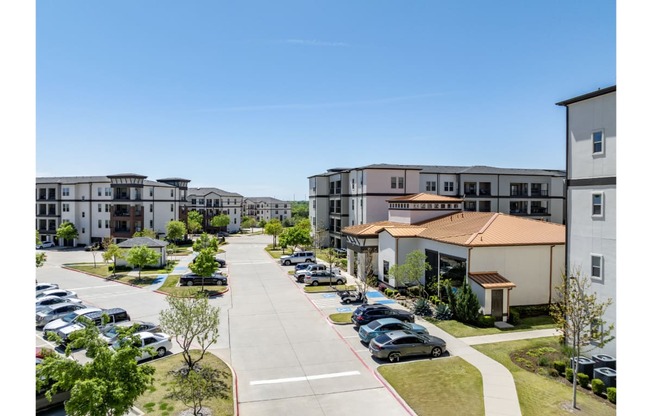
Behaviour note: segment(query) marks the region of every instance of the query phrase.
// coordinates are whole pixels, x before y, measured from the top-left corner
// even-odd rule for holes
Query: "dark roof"
[[[291,201],[286,201],[271,197],[245,197],[244,199],[248,201],[258,202],[271,203],[291,203]]]
[[[146,245],[148,247],[164,247],[168,245],[168,242],[147,237],[135,237],[130,239],[129,239],[117,244],[118,247],[123,248],[130,248],[138,246]]]
[[[188,188],[187,193],[187,198],[194,195],[200,196],[204,196],[210,193],[214,193],[220,196],[235,197],[242,197],[242,195],[237,193],[222,190],[222,189],[211,187],[204,187],[202,188]]]
[[[469,279],[473,280],[481,286],[486,289],[511,288],[516,286],[514,283],[505,278],[497,272],[474,272],[468,274]]]
[[[565,171],[561,170],[522,168],[506,168],[486,166],[453,166],[431,165],[412,165],[390,164],[372,164],[364,166],[345,170],[339,168],[335,169],[329,169],[328,172],[311,176],[309,178],[320,176],[330,176],[342,172],[349,172],[353,170],[378,169],[397,170],[419,170],[421,174],[490,174],[540,176],[558,176],[562,177],[566,175]]]
[[[36,177],[36,184],[68,184],[93,183],[104,183],[111,184],[111,177],[135,176],[143,178],[147,177],[140,175],[111,175],[109,176],[80,176],[58,177]],[[165,187],[171,187],[173,186],[162,182],[159,182],[143,179],[143,185]]]
[[[616,85],[601,89],[585,94],[569,99],[556,103],[556,105],[561,106],[566,106],[570,104],[574,104],[574,103],[592,98],[611,93],[616,91]]]

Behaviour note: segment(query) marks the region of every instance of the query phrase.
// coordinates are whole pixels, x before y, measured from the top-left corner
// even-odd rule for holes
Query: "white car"
[[[41,244],[36,245],[36,249],[50,248],[55,247],[55,244],[53,242],[47,241],[46,242],[42,242]]]
[[[171,337],[165,333],[159,332],[154,333],[150,332],[140,332],[142,333],[133,334],[141,340],[141,348],[150,347],[154,350],[154,357],[160,358],[164,356],[166,352],[171,350],[172,346]],[[143,351],[140,357],[135,361],[139,362],[152,357],[147,351]],[[111,348],[116,349],[119,347],[119,342],[112,344]]]
[[[43,327],[43,331],[46,335],[50,332],[57,333],[55,332],[65,326],[78,322],[79,316],[83,316],[93,312],[102,311],[98,308],[94,308],[86,307],[82,306],[83,309],[76,310],[67,314],[60,318],[52,321]]]
[[[56,296],[67,299],[72,298],[77,298],[76,292],[64,289],[50,289],[37,294],[36,296],[36,300],[39,300],[47,296]]]
[[[49,325],[54,321],[57,321],[68,315],[75,313],[82,309],[86,309],[86,305],[84,305],[67,302],[49,306],[42,310],[36,313],[36,320],[35,318],[36,327],[40,328]]]
[[[59,285],[55,283],[37,283],[36,286],[36,295],[37,295],[47,290],[58,289]]]
[[[63,303],[75,303],[80,304],[83,302],[79,299],[75,298],[64,298],[59,296],[49,295],[38,298],[35,302],[36,308],[36,313],[50,306]]]
[[[303,282],[307,285],[311,285],[315,286],[321,283],[341,285],[347,282],[346,277],[338,274],[327,271],[316,271],[314,272],[308,272],[304,274]]]

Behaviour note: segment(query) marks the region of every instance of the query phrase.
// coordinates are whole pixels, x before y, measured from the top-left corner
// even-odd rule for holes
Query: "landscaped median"
[[[201,285],[194,286],[178,286],[179,279],[182,275],[169,275],[165,281],[157,290],[159,292],[178,297],[191,297],[202,291]],[[203,291],[210,297],[219,296],[229,290],[228,286],[211,285],[211,286],[205,285]]]
[[[155,269],[148,269],[142,270],[139,276],[130,275],[131,270],[127,269],[118,270],[115,274],[109,267],[111,266],[104,264],[83,263],[63,264],[65,268],[82,272],[88,274],[136,286],[143,287],[153,284],[159,275],[170,273],[178,262],[173,260],[165,268]]]

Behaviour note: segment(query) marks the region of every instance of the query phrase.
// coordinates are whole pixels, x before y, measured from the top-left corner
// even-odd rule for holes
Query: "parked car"
[[[85,309],[88,308],[84,305],[67,302],[49,306],[35,314],[35,324],[37,328],[42,328],[54,321],[56,321],[63,317],[76,312],[81,309]]]
[[[226,267],[226,261],[222,259],[215,256],[215,260],[218,264],[219,267],[222,268]],[[193,264],[195,259],[193,257],[193,260],[189,263],[192,264]]]
[[[84,307],[81,309],[75,310],[63,316],[48,323],[43,327],[43,331],[45,335],[51,332],[55,332],[59,329],[70,324],[78,321],[79,316],[84,316],[90,313],[95,312],[102,311],[98,308]]]
[[[281,256],[280,263],[287,266],[292,264],[296,264],[305,262],[309,262],[316,263],[316,258],[314,252],[310,251],[299,251],[293,253],[289,255]]]
[[[374,338],[381,334],[398,330],[403,330],[418,334],[422,334],[424,335],[429,334],[428,330],[424,326],[417,324],[408,322],[404,322],[395,318],[382,318],[373,321],[365,325],[360,326],[358,333],[360,340],[364,343],[369,343]]]
[[[346,249],[340,248],[335,248],[334,250],[335,254],[339,257],[346,257],[347,253]]]
[[[218,237],[226,237],[230,236],[230,233],[223,231],[219,231],[217,234]]]
[[[180,286],[184,286],[203,285],[207,286],[216,285],[227,285],[228,277],[218,272],[208,277],[203,277],[198,275],[194,273],[189,273],[181,276],[179,280]]]
[[[330,266],[328,265],[316,263],[304,263],[309,265],[298,272],[295,267],[295,273],[294,275],[297,282],[304,282],[304,278],[306,273],[310,272],[323,271],[330,271]],[[332,272],[339,275],[340,269],[333,267]]]
[[[40,299],[47,296],[57,296],[59,297],[68,299],[69,298],[77,298],[77,296],[76,292],[64,289],[49,289],[51,290],[46,290],[41,292],[36,295],[36,300]]]
[[[55,247],[55,246],[54,242],[48,241],[46,241],[36,245],[36,249],[40,249],[49,248]]]
[[[385,305],[373,304],[375,305],[362,305],[359,307],[352,313],[351,320],[356,327],[367,324],[372,321],[382,318],[395,318],[405,322],[414,322],[415,318],[414,314],[408,311],[397,309],[393,309]]]
[[[304,276],[303,280],[306,285],[313,285],[315,286],[321,283],[341,285],[346,282],[346,278],[338,274],[327,271],[316,271],[314,272],[306,272]]]
[[[306,269],[306,268],[315,263],[307,262],[303,262],[305,263],[301,263],[295,264],[295,273],[302,270]]]
[[[155,352],[155,357],[163,357],[172,347],[171,337],[165,333],[159,332],[154,333],[150,332],[143,332],[135,334],[140,340],[140,348],[151,347]],[[149,352],[143,351],[140,357],[137,358],[137,362],[142,361],[153,356]],[[115,349],[119,348],[121,342],[125,342],[128,340],[124,339],[112,344],[111,348]]]
[[[433,358],[440,357],[446,350],[446,343],[443,339],[430,335],[425,335],[415,334],[408,331],[400,330],[398,331],[393,331],[382,334],[371,340],[369,344],[369,351],[375,357],[381,359],[386,359],[392,362],[398,362],[402,357],[417,356],[429,356]]]
[[[160,330],[159,326],[153,322],[137,321],[128,321],[108,325],[101,329],[100,334],[100,338],[105,341],[109,344],[111,344],[117,340],[119,334],[118,332],[119,328],[123,328],[127,329],[135,326],[134,333],[147,332],[156,332]]]
[[[123,308],[112,308],[90,313],[85,315],[85,318],[89,319],[96,327],[103,328],[107,325],[114,324],[120,322],[130,321],[130,316]],[[77,318],[73,323],[59,328],[56,332],[59,336],[64,344],[68,342],[70,335],[76,331],[83,330],[87,325],[84,319]]]
[[[70,390],[65,390],[63,391],[59,390],[49,399],[47,398],[45,392],[52,386],[45,386],[39,390],[36,390],[36,406],[35,410],[38,415],[40,411],[41,412],[47,410],[65,403],[66,400],[70,399]],[[36,366],[42,363],[43,359],[41,358],[36,358]]]
[[[53,283],[37,283],[36,286],[36,293],[37,295],[42,292],[48,290],[54,289],[58,289],[60,285]]]
[[[97,242],[85,246],[84,250],[87,251],[91,251],[103,249],[101,243]]]
[[[36,312],[44,309],[50,306],[63,303],[76,303],[80,304],[83,302],[79,299],[75,298],[66,298],[50,295],[39,298],[35,301],[36,308]]]

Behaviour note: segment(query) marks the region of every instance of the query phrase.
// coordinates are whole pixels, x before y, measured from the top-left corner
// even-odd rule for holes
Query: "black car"
[[[203,277],[193,273],[189,273],[180,277],[179,281],[179,285],[184,286],[203,285],[207,286],[214,285],[227,285],[227,276],[217,273],[216,273],[209,277]]]
[[[217,257],[215,257],[215,261],[218,263],[218,267],[221,268],[227,267],[226,266],[226,261]],[[194,259],[189,263],[192,264],[194,263]]]
[[[393,309],[385,305],[372,304],[374,305],[362,305],[353,312],[351,318],[352,323],[357,327],[361,325],[365,325],[377,319],[384,318],[395,318],[405,322],[414,322],[415,318],[414,314],[408,311]]]

